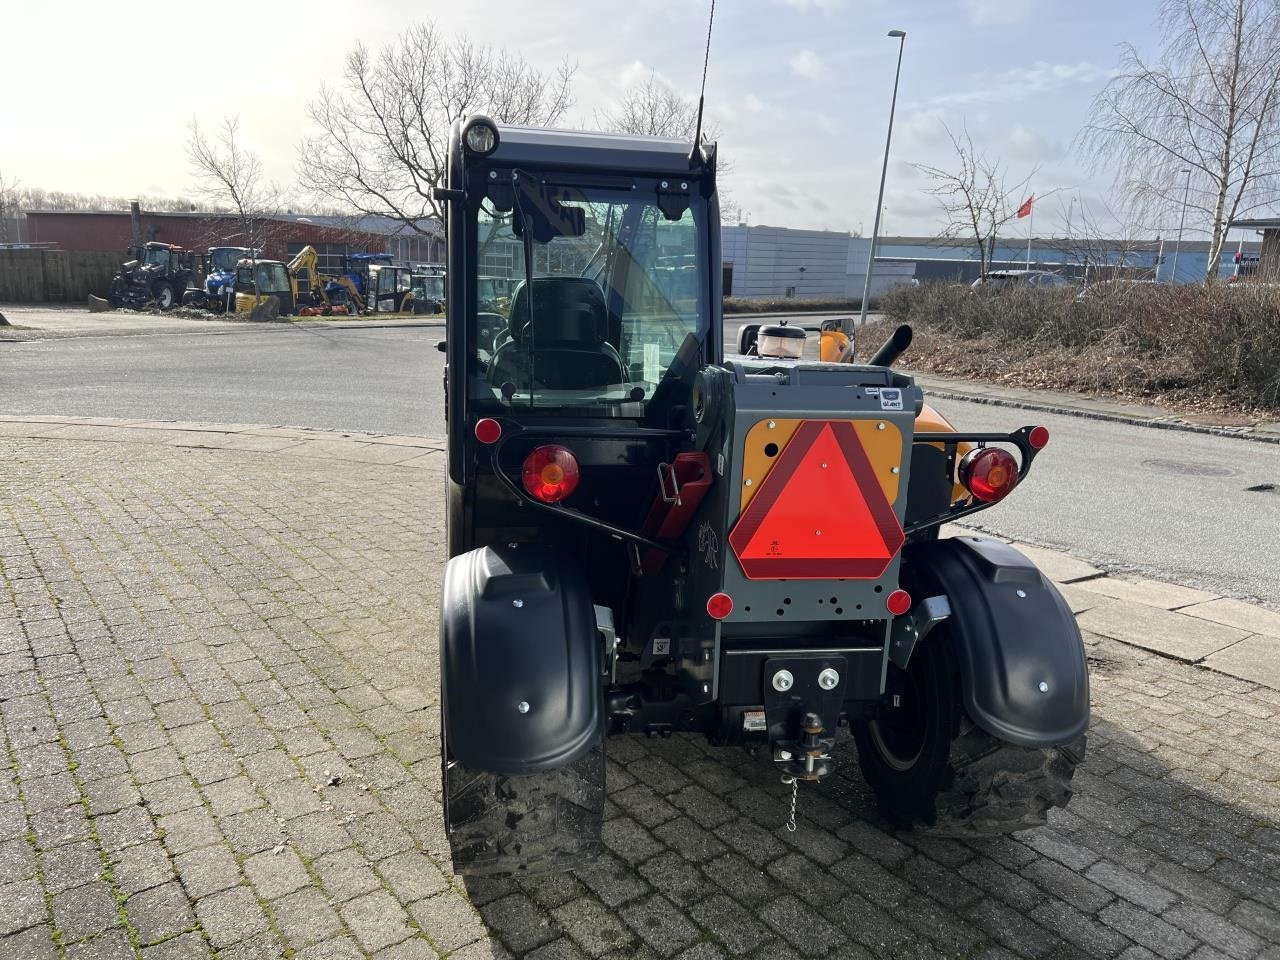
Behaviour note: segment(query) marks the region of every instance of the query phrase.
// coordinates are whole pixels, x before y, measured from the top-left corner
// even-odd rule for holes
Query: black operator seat
[[[537,388],[567,390],[600,388],[626,382],[627,378],[620,356],[606,337],[608,315],[603,292],[593,279],[581,277],[545,277],[532,280],[534,314],[532,331],[529,322],[529,287],[522,281],[512,297],[509,325],[511,339],[501,344],[490,365],[489,379],[495,386],[510,381],[519,389],[532,383]]]

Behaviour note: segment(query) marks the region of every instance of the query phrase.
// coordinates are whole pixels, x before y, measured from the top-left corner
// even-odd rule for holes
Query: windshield
[[[415,296],[421,299],[427,299],[443,301],[444,297],[444,276],[417,276],[413,279]]]
[[[545,409],[599,407],[626,415],[641,415],[662,380],[672,373],[677,352],[696,352],[708,324],[703,277],[705,206],[697,194],[660,211],[657,181],[629,181],[624,188],[549,187],[522,173],[531,186],[508,192],[506,205],[486,198],[476,215],[477,274],[473,278],[477,311],[472,343],[476,371],[471,392],[477,406]],[[529,252],[531,283],[526,282],[526,248]]]
[[[227,272],[235,270],[237,262],[248,255],[248,251],[244,248],[216,248],[211,251],[210,262],[210,272]]]
[[[170,252],[167,248],[152,248],[148,247],[145,252],[145,263],[166,266],[169,264]]]

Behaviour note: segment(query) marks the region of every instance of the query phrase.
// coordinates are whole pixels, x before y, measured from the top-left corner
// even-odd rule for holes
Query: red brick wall
[[[28,242],[53,243],[63,250],[124,252],[131,240],[131,224],[129,213],[37,212],[27,214]],[[246,246],[237,221],[230,217],[152,214],[144,213],[141,217],[142,239],[174,244],[198,250],[217,245]],[[279,220],[269,225],[265,256],[272,259],[288,260],[287,248],[290,243],[341,243],[349,245],[353,251],[380,252],[386,250],[386,240],[382,236],[313,224]]]

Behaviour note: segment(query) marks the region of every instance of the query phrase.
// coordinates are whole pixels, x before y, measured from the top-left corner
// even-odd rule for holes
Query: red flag
[[[1020,219],[1029,216],[1032,212],[1034,194],[1026,199],[1022,205],[1017,209],[1016,217]]]

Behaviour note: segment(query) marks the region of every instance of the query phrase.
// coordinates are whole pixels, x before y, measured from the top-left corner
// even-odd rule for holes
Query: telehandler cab
[[[447,420],[447,560],[441,609],[442,765],[446,825],[456,872],[518,874],[571,868],[592,856],[601,840],[607,735],[696,733],[761,752],[785,782],[819,781],[833,770],[839,727],[851,726],[861,770],[890,821],[961,836],[1035,827],[1070,797],[1072,773],[1084,755],[1089,699],[1086,659],[1076,621],[1055,586],[1018,550],[984,536],[938,539],[938,526],[998,502],[1024,480],[1049,435],[1042,426],[1001,434],[959,432],[927,405],[913,379],[890,368],[911,340],[904,326],[864,365],[767,356],[777,334],[760,333],[754,357],[724,356],[715,144],[513,127],[472,115],[451,130],[446,183],[436,195],[448,204]],[[479,281],[497,258],[513,263],[518,283],[499,312],[482,310]]]

